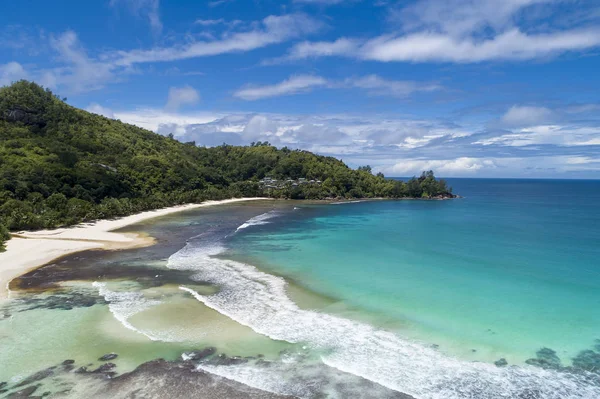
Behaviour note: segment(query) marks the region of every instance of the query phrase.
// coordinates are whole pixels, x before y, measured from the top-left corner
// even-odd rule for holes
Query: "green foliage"
[[[215,199],[264,195],[279,198],[310,199],[376,197],[429,197],[451,195],[443,180],[437,181],[430,171],[406,183],[385,179],[383,174],[373,175],[369,165],[354,171],[339,160],[285,147],[279,150],[267,142],[257,142],[245,147],[225,145],[212,148],[197,147],[194,143],[181,143],[170,135],[165,137],[141,128],[80,110],[66,104],[50,91],[30,82],[21,81],[0,89],[0,223],[10,230],[49,228],[102,218],[110,218],[171,205]],[[271,189],[263,189],[258,181],[268,176],[280,180],[301,178],[320,180],[321,184],[307,184]]]
[[[0,224],[0,252],[4,251],[4,242],[10,239],[10,234],[8,228],[6,227],[2,224]]]

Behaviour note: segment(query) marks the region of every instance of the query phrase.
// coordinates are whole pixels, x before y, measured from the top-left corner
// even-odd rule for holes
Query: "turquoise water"
[[[521,364],[543,346],[555,350],[565,366],[582,350],[592,348],[600,336],[600,213],[600,181],[473,180],[457,179],[451,181],[455,191],[466,198],[449,201],[379,201],[329,205],[299,205],[291,211],[275,211],[235,234],[228,244],[230,256],[242,258],[268,272],[288,277],[314,291],[336,298],[366,314],[376,315],[375,320],[384,326],[391,326],[402,335],[439,346],[441,350],[458,357],[489,362],[504,357],[511,364]]]

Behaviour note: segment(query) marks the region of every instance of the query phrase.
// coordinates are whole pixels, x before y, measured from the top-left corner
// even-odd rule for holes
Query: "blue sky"
[[[353,166],[368,164],[390,176],[408,176],[432,168],[441,176],[489,177],[600,178],[600,4],[594,0],[228,0],[203,1],[129,0],[59,1],[28,0],[7,5],[0,16],[0,85],[26,77],[52,89],[75,106],[203,145],[240,144],[266,140],[276,145],[304,149],[338,157]]]

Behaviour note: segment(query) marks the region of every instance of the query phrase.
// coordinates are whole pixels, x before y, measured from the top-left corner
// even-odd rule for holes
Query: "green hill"
[[[381,174],[374,176],[368,166],[354,171],[337,159],[286,148],[278,149],[266,143],[256,143],[250,146],[222,146],[210,148],[199,147],[192,143],[183,143],[138,127],[86,112],[68,105],[48,90],[28,81],[21,81],[0,89],[0,242],[7,237],[7,230],[50,228],[103,218],[108,218],[171,205],[214,199],[262,195],[282,198],[319,199],[337,197],[352,198],[375,197],[427,197],[452,195],[444,182],[436,180],[431,172],[405,183],[385,179]]]

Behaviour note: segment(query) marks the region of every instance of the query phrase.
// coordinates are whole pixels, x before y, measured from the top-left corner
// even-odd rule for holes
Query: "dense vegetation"
[[[114,217],[176,204],[234,197],[269,195],[274,197],[304,199],[380,197],[422,197],[449,196],[451,191],[442,180],[436,180],[431,171],[405,183],[387,179],[381,174],[373,175],[369,166],[353,170],[337,159],[286,148],[278,149],[266,143],[255,143],[245,147],[225,145],[211,148],[198,147],[194,142],[182,143],[171,137],[162,136],[141,128],[80,110],[66,104],[50,91],[30,82],[21,81],[0,89],[0,243],[6,239],[8,230],[49,228],[102,218]],[[267,176],[277,179],[315,179],[323,182],[266,190],[258,181]]]

